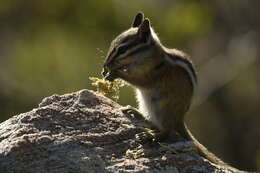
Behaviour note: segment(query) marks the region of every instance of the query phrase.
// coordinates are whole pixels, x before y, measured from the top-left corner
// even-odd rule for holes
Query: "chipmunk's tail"
[[[187,127],[185,123],[184,123],[178,127],[178,131],[185,139],[192,140],[197,148],[200,155],[205,158],[209,160],[211,162],[220,166],[222,166],[231,170],[235,172],[242,173],[246,173],[245,171],[241,171],[233,167],[232,167],[224,162],[219,158],[212,153],[205,147],[200,143],[196,139],[191,133]]]

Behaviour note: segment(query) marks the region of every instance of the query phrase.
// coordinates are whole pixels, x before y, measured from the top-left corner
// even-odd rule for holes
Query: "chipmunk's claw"
[[[164,133],[157,130],[153,130],[145,128],[144,127],[144,132],[143,132],[136,134],[136,141],[142,144],[153,142],[160,142],[164,141],[168,139],[169,135],[168,133]]]
[[[154,134],[153,134],[149,132],[145,131],[146,132],[142,132],[135,135],[135,138],[138,143],[143,144],[154,142],[155,142],[155,138]]]

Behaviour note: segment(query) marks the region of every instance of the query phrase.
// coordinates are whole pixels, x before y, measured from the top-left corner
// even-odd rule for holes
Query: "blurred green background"
[[[192,59],[197,66],[199,78],[199,86],[193,107],[186,118],[188,125],[193,133],[202,143],[228,163],[238,168],[248,170],[254,170],[260,167],[260,132],[259,128],[260,118],[260,61],[259,57],[260,43],[260,15],[259,11],[260,1],[228,0],[209,1],[203,0],[134,0],[130,1],[122,0],[87,0],[83,1],[65,0],[2,0],[0,4],[0,116],[1,122],[16,114],[28,111],[37,106],[41,99],[54,93],[62,94],[79,90],[84,88],[93,89],[87,77],[92,76],[100,77],[101,67],[112,39],[124,30],[129,28],[135,14],[139,11],[143,11],[150,19],[163,44],[169,47],[174,47],[185,51],[192,56]],[[134,95],[131,88],[122,88],[120,103],[135,105]]]

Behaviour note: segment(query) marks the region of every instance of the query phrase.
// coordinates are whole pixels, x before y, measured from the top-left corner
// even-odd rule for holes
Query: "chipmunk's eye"
[[[127,46],[119,46],[117,49],[117,54],[122,54],[126,52],[127,50]]]

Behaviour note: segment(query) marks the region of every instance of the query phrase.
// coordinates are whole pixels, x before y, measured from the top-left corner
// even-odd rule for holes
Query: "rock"
[[[143,119],[137,119],[133,115],[123,114],[120,109],[120,105],[105,97],[88,90],[81,90],[81,91],[60,96],[56,95],[43,99],[38,108],[36,108],[28,112],[17,115],[0,124],[0,172],[11,173],[89,173],[116,172],[170,172],[174,173],[211,172],[233,172],[230,170],[221,168],[209,162],[198,154],[194,145],[191,141],[180,141],[172,143],[151,143],[140,144],[135,137],[136,134],[142,132]]]

